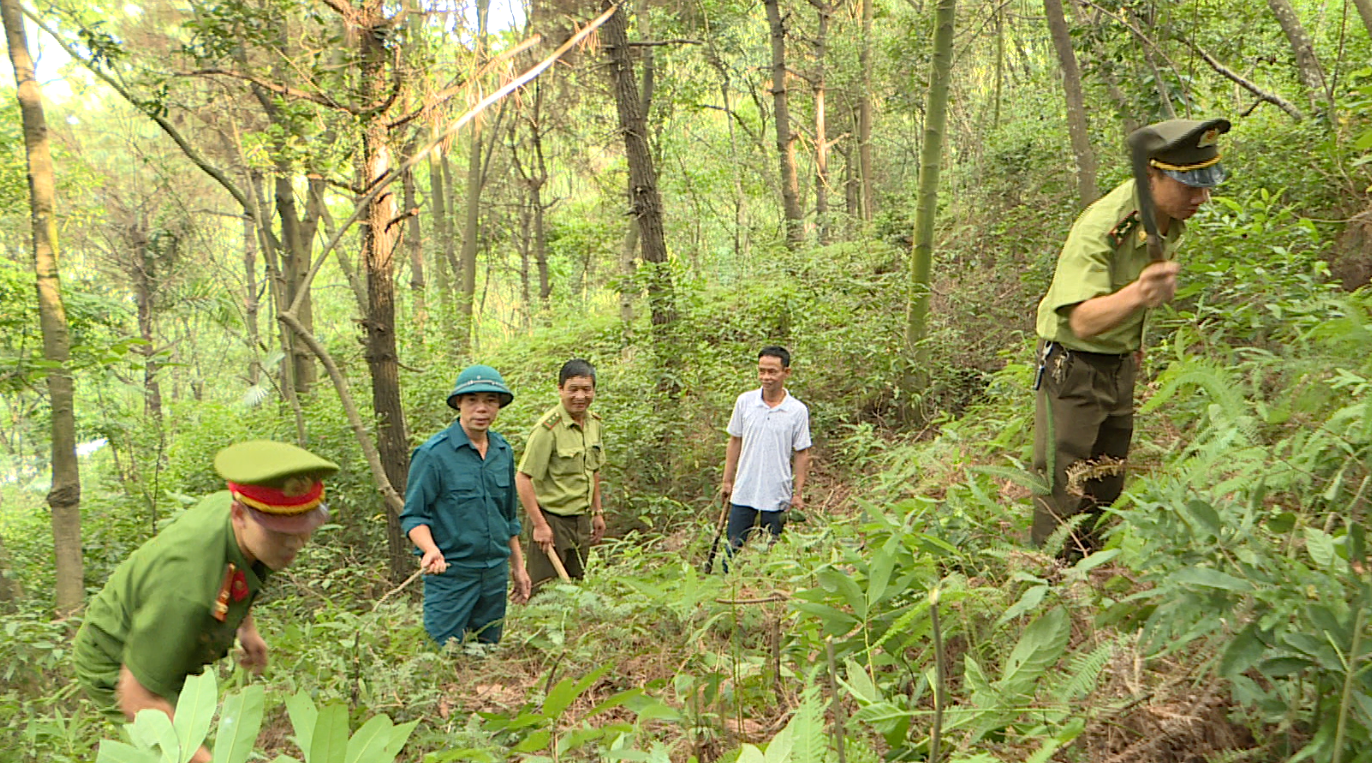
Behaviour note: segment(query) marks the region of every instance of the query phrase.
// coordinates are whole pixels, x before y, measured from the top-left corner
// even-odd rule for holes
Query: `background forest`
[[[491,5],[488,0],[251,0],[108,3],[101,0],[1,0],[13,61],[36,58],[55,189],[55,217],[29,213],[34,100],[0,99],[0,761],[88,761],[120,731],[101,725],[73,682],[68,650],[84,601],[131,551],[218,483],[211,455],[237,439],[295,441],[345,466],[328,487],[334,518],[255,609],[274,661],[261,679],[227,663],[193,686],[220,760],[386,761],[609,760],[672,761],[1372,761],[1372,568],[1364,560],[1372,412],[1372,0],[639,0]],[[1181,293],[1151,318],[1131,476],[1106,550],[1068,567],[1029,546],[1033,312],[1075,214],[1130,175],[1123,137],[1149,121],[1224,116],[1235,124],[1222,143],[1230,179],[1188,228]],[[452,419],[443,399],[466,363],[495,365],[517,394],[495,426],[520,451],[533,420],[555,401],[556,368],[575,355],[595,362],[610,461],[603,478],[610,531],[581,586],[555,586],[512,612],[495,651],[433,650],[421,626],[415,560],[397,522],[410,450]],[[750,549],[727,575],[704,575],[732,399],[755,383],[756,349],[776,342],[795,354],[791,391],[810,405],[817,455],[805,517],[772,550]],[[116,760],[175,759],[174,745],[145,729]]]

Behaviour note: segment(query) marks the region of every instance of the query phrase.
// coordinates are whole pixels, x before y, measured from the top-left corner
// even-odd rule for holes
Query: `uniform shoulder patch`
[[[601,415],[597,412],[592,411],[588,411],[589,415],[593,418],[597,420],[601,420]]]
[[[1140,225],[1139,210],[1132,210],[1128,215],[1115,224],[1108,234],[1113,246],[1117,248],[1124,244],[1129,238],[1134,231]]]
[[[551,430],[555,429],[560,422],[560,415],[556,413],[552,413],[545,418],[542,424],[546,429]]]

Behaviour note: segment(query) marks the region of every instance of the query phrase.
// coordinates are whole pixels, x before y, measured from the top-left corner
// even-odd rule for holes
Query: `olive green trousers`
[[[1066,542],[1061,555],[1072,557],[1087,555],[1100,548],[1098,523],[1102,509],[1113,503],[1123,490],[1125,465],[1133,433],[1133,393],[1137,363],[1132,355],[1106,355],[1068,350],[1054,343],[1046,353],[1041,345],[1044,369],[1036,396],[1034,456],[1033,469],[1051,485],[1051,492],[1036,495],[1031,537],[1035,546],[1042,546],[1063,521],[1082,513],[1090,514]]]

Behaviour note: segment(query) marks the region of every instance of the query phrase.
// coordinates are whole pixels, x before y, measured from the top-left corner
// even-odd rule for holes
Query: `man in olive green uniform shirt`
[[[243,649],[239,663],[258,672],[267,662],[267,645],[257,631],[250,609],[269,574],[289,566],[315,529],[329,519],[321,479],[339,470],[335,464],[290,444],[255,440],[230,446],[217,453],[214,467],[227,482],[227,489],[207,496],[119,565],[101,592],[90,603],[73,647],[77,678],[90,697],[110,719],[132,721],[140,709],[157,709],[171,716],[186,678],[227,655],[236,638]],[[210,761],[209,752],[202,748],[192,761]]]
[[[572,579],[583,578],[589,547],[603,539],[605,523],[601,505],[599,471],[605,462],[599,416],[588,409],[595,397],[595,370],[587,360],[573,359],[562,366],[558,379],[559,403],[541,417],[530,434],[515,478],[520,501],[529,517],[532,543],[527,556],[529,576],[534,586],[559,575],[549,556],[554,553]]]
[[[1173,120],[1145,127],[1132,138],[1156,147],[1148,153],[1148,179],[1156,228],[1162,239],[1163,259],[1153,262],[1148,252],[1142,201],[1134,180],[1127,181],[1086,209],[1075,223],[1060,254],[1052,284],[1038,307],[1039,364],[1035,382],[1036,396],[1034,468],[1051,483],[1051,493],[1036,496],[1032,541],[1041,546],[1064,520],[1081,513],[1088,514],[1062,550],[1071,559],[1099,549],[1099,537],[1094,526],[1103,507],[1111,505],[1123,489],[1125,463],[1133,431],[1133,388],[1147,311],[1174,298],[1179,264],[1170,260],[1186,230],[1184,221],[1195,214],[1224,176],[1216,139],[1231,128],[1227,120]]]

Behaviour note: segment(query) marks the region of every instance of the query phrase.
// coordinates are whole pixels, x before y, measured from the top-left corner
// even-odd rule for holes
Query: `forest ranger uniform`
[[[400,528],[408,536],[417,526],[427,526],[448,567],[444,572],[424,575],[424,628],[439,646],[472,632],[480,643],[496,644],[502,636],[509,577],[510,542],[520,534],[514,478],[513,449],[501,434],[489,429],[486,433],[488,444],[484,458],[472,442],[459,419],[415,450],[411,461]],[[461,372],[447,405],[458,410],[458,396],[489,391],[500,396],[502,408],[512,402],[514,396],[494,367],[476,364]]]
[[[336,472],[339,466],[291,444],[256,440],[232,445],[215,455],[215,469],[228,483],[228,489],[206,496],[121,563],[88,607],[73,647],[76,677],[89,696],[112,721],[125,721],[115,694],[122,666],[146,689],[174,705],[187,677],[226,656],[271,570],[260,561],[249,563],[234,531],[231,509],[235,501],[243,505],[255,521],[270,530],[290,534],[308,533],[329,519],[321,479]]]
[[[1066,551],[1090,553],[1100,544],[1091,526],[1123,490],[1125,464],[1133,432],[1133,393],[1136,369],[1134,354],[1140,350],[1147,309],[1136,310],[1121,323],[1087,340],[1074,335],[1070,323],[1070,309],[1091,299],[1115,293],[1135,281],[1150,262],[1135,180],[1126,181],[1087,208],[1075,222],[1059,256],[1053,281],[1038,307],[1036,329],[1039,337],[1035,419],[1034,470],[1051,483],[1051,493],[1036,495],[1032,541],[1041,546],[1065,519],[1084,512],[1090,513]],[[1216,140],[1231,127],[1228,120],[1218,119],[1205,121],[1173,120],[1142,128],[1153,131],[1162,146],[1150,155],[1150,165],[1188,186],[1212,188],[1223,179]],[[1173,219],[1162,242],[1166,260],[1176,251],[1185,232],[1185,222]]]
[[[582,579],[593,532],[592,524],[593,502],[596,474],[605,464],[601,417],[593,411],[585,411],[583,423],[578,423],[560,402],[545,412],[532,429],[518,470],[531,478],[541,512],[552,530],[555,550],[571,579]],[[541,546],[531,542],[528,554],[528,572],[534,585],[557,577],[557,572]]]

